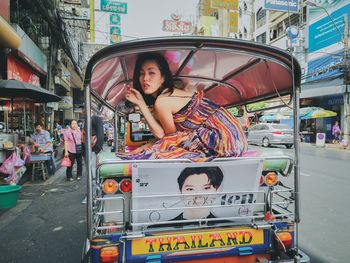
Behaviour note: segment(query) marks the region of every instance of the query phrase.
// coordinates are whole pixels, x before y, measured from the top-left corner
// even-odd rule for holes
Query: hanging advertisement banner
[[[120,25],[120,23],[121,19],[119,14],[115,14],[113,13],[111,14],[110,15],[110,24],[113,25]]]
[[[101,5],[100,7],[101,11],[113,12],[116,13],[127,14],[127,3],[123,2],[113,1],[115,0],[101,0]]]
[[[316,81],[336,78],[342,75],[343,74],[341,70],[338,66],[339,64],[343,62],[343,52],[338,53],[325,56],[324,56],[318,59],[312,60],[308,62],[308,70],[307,75],[306,82]]]
[[[237,33],[238,31],[238,12],[229,12],[229,32],[233,33]]]
[[[253,214],[255,208],[256,192],[259,186],[259,180],[262,170],[262,160],[256,159],[252,160],[241,160],[195,164],[173,163],[158,163],[156,167],[150,163],[143,163],[133,164],[132,169],[133,200],[132,201],[133,221],[137,230],[137,224],[141,225],[145,224],[152,228],[164,224],[171,226],[185,224],[198,223],[198,219],[206,219],[209,225],[215,224],[221,218],[237,217],[234,221],[244,220],[245,216]]]
[[[10,55],[8,55],[7,60],[7,79],[13,79],[25,82],[30,83],[39,87],[40,87],[40,81],[39,77],[35,74],[33,72],[30,68],[21,62],[19,61],[14,57]]]
[[[299,0],[265,0],[264,10],[265,9],[269,10],[273,10],[283,12],[298,13],[299,11],[298,6],[299,8],[298,1]]]
[[[230,10],[234,10],[238,11],[238,0],[211,0],[211,8],[220,8]]]

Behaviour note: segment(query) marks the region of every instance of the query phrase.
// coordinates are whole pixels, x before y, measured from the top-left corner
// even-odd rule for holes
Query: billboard
[[[298,0],[265,0],[264,10],[265,9],[278,11],[285,12],[297,13],[299,12],[298,7]]]
[[[339,52],[339,53],[329,55],[321,57],[322,58],[312,60],[308,62],[308,71],[306,81],[307,82],[323,80],[336,78],[342,75],[343,74],[341,70],[338,66],[339,64],[343,62],[343,52]]]
[[[256,195],[259,185],[259,180],[262,170],[262,159],[238,160],[195,164],[191,163],[158,163],[155,167],[154,163],[135,163],[132,167],[132,182],[133,186],[132,209],[133,227],[136,231],[144,225],[153,228],[162,226],[171,227],[198,224],[199,220],[203,224],[212,225],[233,221],[238,222],[247,221],[246,216],[252,215],[255,207]]]
[[[230,10],[234,10],[238,11],[238,0],[211,0],[211,8],[220,8]]]
[[[309,52],[314,52],[337,43],[342,42],[342,37],[344,36],[345,22],[345,14],[350,18],[350,4],[349,4],[335,11],[330,14],[334,22],[333,24],[332,20],[327,16],[326,16],[319,20],[309,26]],[[335,27],[334,23],[337,25]],[[339,30],[342,34],[341,36]]]

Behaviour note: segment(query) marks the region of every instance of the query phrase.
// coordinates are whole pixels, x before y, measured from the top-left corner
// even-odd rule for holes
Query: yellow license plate
[[[132,240],[132,256],[148,254],[187,252],[192,253],[197,250],[228,249],[235,247],[262,244],[264,241],[263,230],[259,230],[243,228],[241,229],[233,228],[224,230],[216,229],[208,231],[192,232],[166,234],[162,235],[150,236],[135,240]]]

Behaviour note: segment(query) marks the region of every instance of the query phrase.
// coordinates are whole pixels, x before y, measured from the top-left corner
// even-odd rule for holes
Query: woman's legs
[[[82,154],[76,154],[75,156],[77,163],[77,178],[82,176]]]
[[[67,167],[66,172],[66,176],[67,180],[70,180],[72,177],[72,171],[75,159],[75,154],[73,154],[69,152],[68,155],[69,158],[71,162],[71,166],[69,167]]]

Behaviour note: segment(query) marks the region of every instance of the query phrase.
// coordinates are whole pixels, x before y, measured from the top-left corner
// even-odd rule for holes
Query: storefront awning
[[[1,47],[10,48],[14,50],[17,50],[20,46],[21,42],[21,38],[20,37],[7,21],[5,20],[0,16],[0,45]]]
[[[0,80],[0,97],[5,98],[12,98],[10,99],[19,98],[32,101],[40,103],[53,102],[58,102],[62,98],[49,91],[39,87],[33,85],[29,83],[22,82],[17,80]]]
[[[322,81],[310,83],[302,84],[301,87],[301,91],[300,98],[305,98],[318,97],[325,96],[329,95],[342,94],[346,92],[346,87],[343,83],[343,79],[341,78],[337,78],[337,79],[326,81]]]

